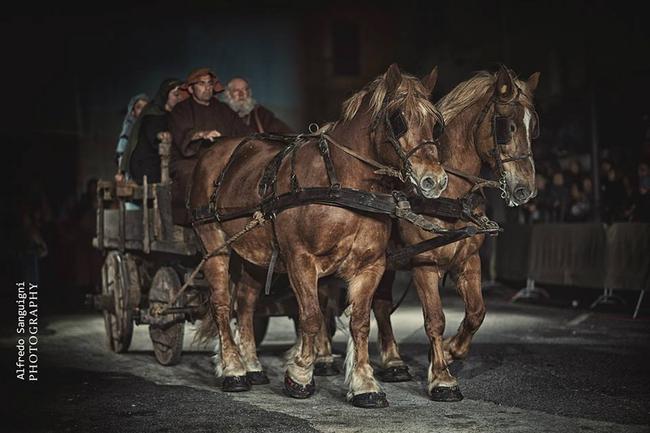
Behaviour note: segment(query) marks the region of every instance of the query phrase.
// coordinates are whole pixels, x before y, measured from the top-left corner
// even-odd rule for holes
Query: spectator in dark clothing
[[[573,183],[570,188],[570,204],[567,215],[567,222],[585,222],[589,220],[591,216],[591,204],[577,182]]]
[[[580,184],[582,180],[582,169],[580,164],[578,160],[574,159],[570,161],[568,170],[564,175],[565,184],[569,189],[575,184]]]
[[[647,162],[641,162],[638,167],[638,189],[634,196],[634,205],[632,213],[632,220],[638,222],[643,222],[647,223],[650,222],[650,168]]]
[[[171,78],[162,82],[156,95],[151,103],[147,105],[133,127],[132,134],[126,149],[122,167],[123,171],[129,173],[132,179],[141,185],[146,174],[149,182],[160,182],[161,175],[160,170],[160,158],[158,148],[159,141],[157,136],[161,132],[169,131],[169,114],[176,104],[187,98],[188,94],[181,89],[182,81]]]
[[[548,222],[549,218],[549,212],[552,204],[549,201],[549,194],[547,184],[547,179],[542,174],[538,173],[536,176],[536,186],[538,194],[534,199],[525,206],[526,211],[525,220],[528,223],[541,223]]]
[[[602,220],[606,223],[611,223],[615,221],[620,221],[624,219],[624,214],[626,198],[624,185],[618,177],[615,169],[611,164],[609,169],[601,183],[602,211]]]
[[[564,222],[569,200],[569,192],[565,185],[563,173],[557,171],[552,178],[552,183],[549,189],[549,204],[550,202],[549,219],[550,222]]]

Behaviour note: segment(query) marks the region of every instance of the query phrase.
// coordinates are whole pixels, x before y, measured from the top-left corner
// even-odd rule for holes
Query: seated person
[[[205,149],[210,146],[216,137],[225,136],[243,137],[255,133],[227,105],[214,98],[215,92],[220,92],[224,90],[216,75],[209,68],[200,68],[191,72],[187,78],[185,85],[190,95],[188,99],[177,104],[170,114],[169,125],[173,140],[170,165],[170,174],[173,181],[172,188],[172,216],[175,224],[188,224],[191,220],[186,210],[185,203],[187,191],[196,162]]]
[[[239,77],[234,77],[228,84],[224,93],[224,101],[229,105],[232,110],[236,112],[243,121],[258,133],[276,133],[281,134],[293,132],[291,128],[278,118],[269,110],[256,102],[252,95],[252,91],[246,79]]]
[[[177,103],[187,98],[188,94],[181,89],[182,81],[177,79],[166,79],[161,83],[158,91],[151,103],[147,105],[134,125],[126,148],[121,167],[122,171],[129,174],[131,178],[141,185],[146,174],[149,183],[160,183],[161,177],[160,157],[158,148],[159,142],[157,135],[161,132],[169,132],[169,114]]]
[[[127,112],[123,121],[122,128],[118,141],[116,149],[116,162],[118,167],[118,171],[115,177],[118,181],[123,181],[123,172],[119,170],[119,169],[122,164],[122,158],[129,140],[133,126],[143,110],[150,100],[146,94],[142,93],[134,96],[129,102],[127,108]]]

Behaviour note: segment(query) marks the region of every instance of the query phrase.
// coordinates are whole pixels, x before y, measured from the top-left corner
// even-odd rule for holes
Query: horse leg
[[[340,371],[334,363],[334,358],[332,352],[332,346],[331,335],[332,337],[336,329],[331,329],[332,326],[337,327],[331,320],[336,314],[339,296],[341,287],[330,279],[325,278],[319,281],[319,299],[323,321],[320,329],[316,337],[316,359],[314,369],[314,376],[331,376],[338,375]]]
[[[295,346],[288,360],[284,383],[285,392],[290,396],[296,398],[309,398],[315,391],[315,384],[313,378],[313,370],[315,358],[315,338],[320,329],[323,320],[319,304],[317,288],[318,280],[317,270],[314,258],[308,255],[303,255],[286,260],[289,279],[298,302],[299,316],[299,340]]]
[[[231,295],[227,277],[228,273],[227,269],[228,257],[217,256],[208,260],[204,267],[204,272],[212,287],[212,291],[210,300],[213,319],[217,325],[218,335],[218,341],[215,358],[218,365],[216,369],[217,376],[223,376],[222,390],[226,392],[250,391],[250,384],[246,376],[246,369],[241,359],[238,347],[232,334],[230,326],[232,305],[231,300]]]
[[[441,401],[460,401],[463,397],[458,387],[457,380],[450,374],[443,352],[443,336],[445,325],[445,318],[440,297],[438,285],[440,277],[437,267],[427,266],[420,266],[413,270],[414,282],[422,304],[425,330],[430,341],[430,364],[428,372],[428,394],[432,400]]]
[[[391,271],[387,270],[382,277],[374,297],[372,306],[378,327],[378,343],[382,370],[378,374],[379,379],[385,382],[402,382],[409,381],[413,378],[408,371],[408,367],[401,358],[393,331],[390,317],[393,307],[392,288],[395,278],[395,271]]]
[[[316,348],[316,359],[314,367],[314,376],[332,376],[337,375],[340,373],[338,369],[334,364],[334,358],[333,358],[331,341],[329,333],[328,325],[325,320],[325,316],[323,313],[323,322],[318,333],[317,333],[315,342]]]
[[[264,277],[263,273],[256,270],[249,264],[242,263],[241,268],[241,273],[236,285],[237,303],[237,320],[240,332],[239,347],[240,353],[247,372],[246,375],[252,385],[268,384],[269,380],[257,356],[253,321],[256,304],[263,285]]]
[[[369,362],[368,347],[368,339],[370,327],[370,313],[373,295],[384,271],[384,257],[379,261],[361,270],[349,280],[349,300],[351,310],[350,317],[350,329],[345,364],[345,383],[349,385],[349,390],[347,396],[354,406],[366,408],[379,408],[388,406],[388,402],[379,384],[373,376],[373,370]]]
[[[229,254],[225,252],[207,260],[203,267],[204,273],[211,286],[211,311],[218,330],[220,354],[216,354],[217,362],[217,372],[222,372],[223,376],[222,389],[227,392],[245,391],[250,390],[250,384],[246,376],[246,369],[241,359],[238,348],[232,336],[230,326],[232,306],[229,279]],[[200,230],[200,235],[207,248],[221,244],[225,238],[223,231],[204,225]]]
[[[452,337],[445,339],[444,344],[445,355],[448,362],[450,362],[454,359],[464,359],[467,355],[473,336],[481,325],[485,316],[485,307],[481,289],[481,265],[478,253],[475,253],[466,260],[461,263],[454,275],[457,288],[465,304],[465,316],[459,327],[457,333]]]

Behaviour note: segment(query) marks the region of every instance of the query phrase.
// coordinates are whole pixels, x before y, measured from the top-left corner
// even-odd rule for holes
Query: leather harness
[[[440,198],[436,199],[408,198],[402,193],[395,190],[392,194],[376,193],[350,188],[341,187],[331,159],[330,143],[374,167],[378,173],[403,178],[409,169],[399,172],[393,168],[362,157],[334,140],[326,133],[314,134],[283,135],[273,134],[255,134],[241,141],[215,183],[215,188],[208,205],[191,210],[194,226],[249,217],[259,212],[268,220],[274,221],[277,214],[288,209],[311,204],[320,204],[340,207],[371,215],[383,215],[408,221],[422,229],[439,235],[432,239],[389,253],[389,258],[393,257],[402,260],[425,251],[463,239],[479,233],[495,234],[500,230],[497,224],[473,213],[476,206],[475,200],[478,194],[471,194],[460,199]],[[236,209],[230,209],[226,212],[219,211],[217,204],[222,183],[230,168],[240,155],[246,143],[257,139],[280,142],[285,145],[271,160],[264,169],[259,186],[259,193],[263,197],[258,205]],[[301,188],[295,173],[296,155],[298,148],[312,141],[316,142],[328,176],[329,186]],[[290,156],[291,167],[289,178],[291,191],[278,195],[277,190],[278,173],[283,161]],[[475,223],[476,227],[471,225],[455,230],[444,229],[426,219],[422,215],[430,216],[450,221],[460,220]],[[399,145],[396,137],[404,134],[394,130],[394,123],[386,116],[391,138]],[[408,154],[398,153],[406,168],[409,156],[414,154],[412,149]],[[417,147],[428,145],[432,140],[428,140]]]

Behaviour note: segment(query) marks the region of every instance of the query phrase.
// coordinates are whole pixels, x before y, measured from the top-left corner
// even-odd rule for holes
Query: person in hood
[[[120,180],[122,174],[119,170],[121,163],[122,157],[126,148],[134,123],[140,115],[142,111],[149,102],[149,98],[146,94],[142,93],[131,98],[127,107],[127,113],[123,121],[122,128],[118,141],[116,151],[116,160],[118,168],[118,174],[116,175],[116,179]]]
[[[129,174],[130,178],[141,184],[146,174],[148,182],[154,183],[161,182],[160,159],[158,147],[159,143],[158,133],[169,131],[169,114],[175,106],[189,96],[182,88],[183,81],[175,78],[169,78],[162,81],[154,98],[143,110],[133,126],[120,167],[121,171]]]

